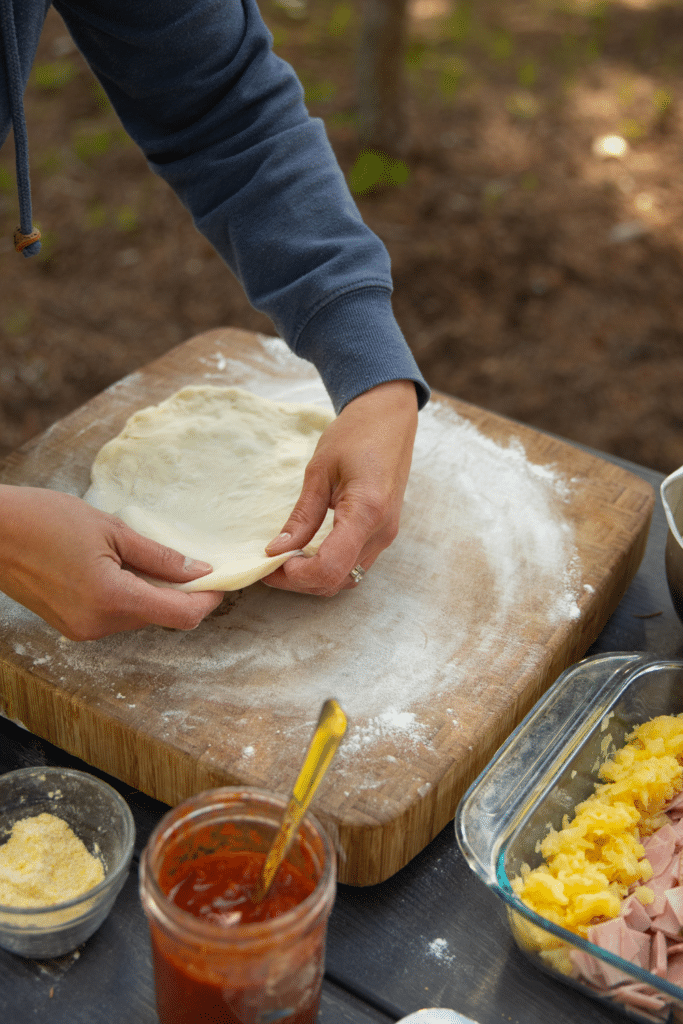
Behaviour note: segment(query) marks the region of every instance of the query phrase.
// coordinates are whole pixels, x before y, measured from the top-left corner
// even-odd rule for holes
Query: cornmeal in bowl
[[[0,905],[12,907],[46,907],[71,900],[86,893],[105,878],[102,861],[91,853],[62,818],[46,812],[15,821],[8,839],[0,848]],[[77,907],[71,916],[75,916],[81,911]]]

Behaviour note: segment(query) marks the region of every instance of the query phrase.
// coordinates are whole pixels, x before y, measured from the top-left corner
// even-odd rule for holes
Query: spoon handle
[[[346,717],[336,699],[328,699],[324,704],[304,762],[293,788],[292,794],[280,827],[267,856],[252,899],[256,903],[261,902],[267,894],[277,871],[288,850],[314,794],[328,767],[346,730]]]

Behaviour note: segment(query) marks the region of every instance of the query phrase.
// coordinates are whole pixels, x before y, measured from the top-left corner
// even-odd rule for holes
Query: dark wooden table
[[[482,1024],[605,1024],[626,1019],[538,971],[517,951],[508,931],[502,905],[470,871],[458,849],[450,824],[422,853],[390,880],[368,889],[340,886],[330,925],[324,989],[319,1024],[383,1022],[395,1020],[419,1008],[434,1006],[452,1008]],[[27,961],[0,950],[0,1020],[5,1024],[114,1024],[156,1024],[148,930],[137,894],[138,855],[166,807],[111,779],[107,780],[126,796],[135,816],[137,839],[133,870],[107,921],[93,937],[73,954],[51,961]],[[665,656],[683,656],[683,628],[673,609],[664,574],[665,517],[658,499],[645,558],[628,592],[590,652],[646,651]],[[56,764],[92,769],[15,725],[0,718],[0,772],[31,765]],[[650,482],[658,492],[661,474],[614,459]]]

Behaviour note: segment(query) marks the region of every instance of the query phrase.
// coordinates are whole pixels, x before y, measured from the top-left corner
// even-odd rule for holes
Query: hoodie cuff
[[[383,287],[367,287],[342,294],[314,314],[299,335],[293,348],[297,355],[313,363],[320,374],[337,414],[354,398],[379,384],[394,380],[410,380],[415,383],[419,409],[429,400],[430,389],[423,377],[394,317],[391,305],[390,292]]]

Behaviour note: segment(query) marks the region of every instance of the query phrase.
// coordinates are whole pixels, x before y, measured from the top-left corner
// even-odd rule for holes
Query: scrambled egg
[[[539,845],[545,862],[533,869],[523,864],[520,876],[512,881],[514,891],[526,905],[543,917],[586,938],[589,927],[601,920],[618,917],[623,899],[632,890],[644,906],[655,898],[646,885],[653,872],[640,840],[650,835],[666,821],[662,808],[683,788],[683,716],[659,716],[639,726],[627,736],[627,743],[602,765],[599,774],[603,782],[597,784],[594,793],[575,807],[575,816],[571,821],[566,815],[559,831],[552,829]],[[523,931],[526,944],[549,949],[562,943],[515,915],[516,931]]]

